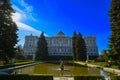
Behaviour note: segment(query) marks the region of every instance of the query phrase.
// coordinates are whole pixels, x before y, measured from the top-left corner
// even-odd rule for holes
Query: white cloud
[[[12,7],[13,7],[15,11],[22,13],[24,13],[24,11],[19,8],[15,5],[12,5]]]
[[[22,22],[22,20],[26,20],[29,21],[29,17],[30,18],[35,20],[33,16],[32,15],[33,11],[32,13],[33,9],[33,8],[34,7],[30,6],[23,1],[25,0],[18,0],[19,4],[21,4],[25,9],[26,10],[22,10],[15,5],[12,6],[16,12],[15,14],[14,12],[12,17],[14,22],[15,21],[20,31],[21,30],[26,30],[38,33],[41,33],[41,31],[39,31],[28,25]],[[29,14],[28,15],[28,13],[29,13]]]
[[[34,9],[32,5],[26,3],[25,0],[17,0],[17,2],[21,5],[22,9],[22,13],[25,13],[27,16],[26,17],[34,21],[37,21],[34,17],[33,15],[37,15],[34,13]],[[21,12],[21,11],[18,7],[18,10],[16,7],[17,10]]]
[[[15,21],[19,29],[31,31],[39,33],[42,31],[39,31],[28,25],[21,22],[21,19],[24,19],[24,15],[26,15],[18,12],[17,12],[15,13],[14,13],[12,17],[13,19],[13,21]]]
[[[40,33],[42,32],[35,29],[28,25],[24,24],[20,22],[16,22],[16,23],[19,27],[19,29],[27,30],[30,31],[38,33]]]
[[[34,13],[34,9],[33,6],[30,5],[24,2],[26,1],[23,0],[12,0],[12,1],[14,5],[12,5],[13,9],[17,12],[12,14],[14,15],[12,16],[13,20],[13,22],[14,20],[17,25],[19,29],[18,34],[19,34],[19,38],[20,42],[19,40],[18,44],[24,45],[24,40],[26,35],[28,35],[32,34],[36,36],[39,36],[42,31],[40,31],[29,25],[25,23],[26,21],[29,22],[29,21],[32,22],[30,21],[37,22],[38,22],[34,16],[32,16],[36,13]],[[45,34],[45,36],[49,36],[47,35]]]
[[[33,7],[30,5],[24,2],[26,1],[23,0],[19,0],[19,1],[21,4],[25,9],[25,11],[30,12],[34,11],[33,10]]]
[[[21,20],[21,16],[23,16],[19,13],[17,12],[15,13],[14,13],[12,17],[13,21],[17,22]]]

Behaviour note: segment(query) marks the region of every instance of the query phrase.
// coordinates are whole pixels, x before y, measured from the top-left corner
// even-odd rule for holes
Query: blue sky
[[[61,29],[67,36],[71,36],[73,35],[73,31],[76,30],[77,32],[81,32],[83,36],[88,36],[93,35],[91,36],[96,36],[97,40],[98,48],[99,48],[99,52],[101,52],[101,50],[109,48],[108,47],[108,43],[111,32],[110,33],[110,28],[109,15],[108,17],[110,5],[111,0],[10,0],[12,4],[12,6],[16,12],[16,13],[13,14],[13,20],[15,21],[19,28],[18,34],[19,36],[19,40],[20,40],[18,44],[24,45],[24,38],[26,35],[30,35],[31,33],[36,36],[39,36],[42,30],[43,31],[44,31],[47,36],[55,36]]]

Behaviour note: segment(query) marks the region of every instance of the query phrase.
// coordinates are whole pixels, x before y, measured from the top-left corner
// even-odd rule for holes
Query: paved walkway
[[[74,80],[74,78],[72,77],[53,77],[53,80]]]

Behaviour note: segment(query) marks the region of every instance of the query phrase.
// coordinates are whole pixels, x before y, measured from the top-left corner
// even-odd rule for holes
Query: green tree
[[[21,45],[17,45],[19,46],[16,46],[16,52],[15,59],[20,60],[25,60],[26,58],[25,54],[24,56],[24,51]]]
[[[116,62],[120,64],[119,61],[120,63],[120,0],[112,0],[111,4],[110,13],[109,11],[111,26],[111,32],[110,43],[109,47],[110,51],[110,57]]]
[[[73,60],[76,60],[76,48],[75,50],[76,46],[75,47],[76,43],[75,45],[76,41],[77,35],[75,30],[73,33],[72,42],[72,46],[73,56]]]
[[[48,56],[48,51],[47,42],[45,38],[44,33],[42,32],[39,38],[37,48],[35,60],[36,59],[37,61],[42,60],[46,60]]]
[[[15,56],[15,48],[14,48],[18,41],[17,39],[18,37],[17,33],[18,29],[16,23],[15,25],[15,21],[14,23],[11,16],[13,15],[11,14],[15,12],[12,8],[9,0],[0,0],[0,47],[2,58],[5,62],[5,64],[8,64],[10,60],[12,60]]]
[[[81,34],[80,33],[77,35],[76,44],[75,42],[76,46],[75,45],[76,49],[76,59],[78,60],[85,61],[87,58],[86,45],[84,40]]]
[[[101,54],[100,55],[97,59],[97,61],[106,62],[108,62],[109,58],[108,54],[109,56],[109,54],[108,50],[102,50]]]

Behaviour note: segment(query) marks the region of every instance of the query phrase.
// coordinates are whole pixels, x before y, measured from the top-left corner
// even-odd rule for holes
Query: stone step
[[[74,78],[72,77],[53,77],[53,80],[74,80]]]

